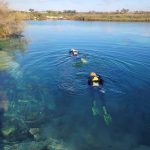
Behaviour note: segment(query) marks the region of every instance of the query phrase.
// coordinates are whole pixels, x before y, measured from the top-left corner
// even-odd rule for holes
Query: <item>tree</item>
[[[129,11],[129,9],[127,9],[123,8],[121,11],[121,13],[128,13]]]
[[[33,11],[35,10],[30,8],[29,11],[31,12],[35,12]]]
[[[116,13],[120,13],[120,11],[118,10],[116,10]]]
[[[64,10],[64,13],[68,13],[75,14],[76,12],[76,10]]]

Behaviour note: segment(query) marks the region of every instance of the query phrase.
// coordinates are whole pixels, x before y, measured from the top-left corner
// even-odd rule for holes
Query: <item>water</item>
[[[1,116],[1,129],[4,130],[11,128],[10,134],[1,138],[1,142],[2,148],[13,145],[13,143],[24,144],[22,147],[29,146],[31,141],[39,142],[51,138],[59,141],[56,142],[52,141],[55,150],[59,144],[63,149],[76,150],[146,150],[150,149],[150,104],[149,100],[150,92],[150,23],[92,22],[64,21],[28,21],[24,33],[25,38],[29,40],[25,50],[21,52],[19,48],[15,50],[1,50],[0,54],[5,60],[3,66],[0,71],[0,108],[4,110]],[[90,88],[87,84],[87,79],[90,71],[94,71],[101,75],[104,81],[104,85],[103,89],[105,93]],[[87,56],[88,64],[75,65],[79,59],[68,56],[68,51],[72,48],[77,48],[80,52],[80,57]],[[103,116],[102,106],[105,106],[113,121],[108,126],[105,122]],[[37,135],[41,137],[38,139],[28,131],[32,128],[37,128],[41,131]],[[93,101],[95,101],[100,115],[93,116],[92,111]],[[12,128],[18,129],[14,131]]]

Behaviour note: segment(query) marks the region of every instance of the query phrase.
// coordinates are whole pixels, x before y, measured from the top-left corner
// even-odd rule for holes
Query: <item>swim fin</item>
[[[81,58],[80,62],[81,60],[81,63],[86,64],[88,63],[88,60],[84,58]]]
[[[96,116],[100,114],[100,110],[96,105],[96,101],[93,101],[92,112],[93,116]]]
[[[105,120],[106,125],[110,125],[112,121],[112,117],[111,116],[107,111],[106,107],[104,106],[102,107],[104,122]]]

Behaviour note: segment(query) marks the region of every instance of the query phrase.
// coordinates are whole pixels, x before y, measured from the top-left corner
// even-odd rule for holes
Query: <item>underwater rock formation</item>
[[[13,127],[6,127],[1,130],[3,131],[1,131],[4,137],[8,137],[12,135],[15,131],[16,130],[15,127],[11,126]]]
[[[40,141],[38,142],[36,141],[26,142],[18,144],[15,144],[11,146],[10,145],[6,145],[4,148],[4,150],[72,150],[68,148],[67,148],[63,142],[61,141],[59,141],[55,139],[50,138],[44,141]]]
[[[7,113],[5,113],[5,117],[6,116],[19,119],[25,124],[29,125],[33,125],[33,126],[38,124],[43,123],[44,119],[45,119],[44,112],[42,105],[42,104],[35,100],[31,97],[26,97],[26,99],[20,99],[17,101],[12,101],[9,106],[9,109]]]
[[[39,128],[30,128],[29,132],[33,135],[39,134],[39,130],[40,132]]]
[[[45,121],[45,116],[43,112],[43,107],[41,107],[41,104],[36,101],[31,99],[30,97],[25,97],[28,99],[20,99],[15,101],[11,101],[8,108],[7,113],[6,111],[3,115],[3,121],[2,126],[7,128],[3,128],[1,132],[2,132],[7,141],[14,141],[12,142],[21,141],[32,137],[29,135],[32,135],[36,141],[37,140],[40,138],[39,134],[39,130],[38,126]],[[18,130],[13,130],[16,129]]]
[[[29,131],[29,133],[33,136],[35,140],[39,140],[40,139],[40,135],[39,132],[40,132],[39,128],[30,128]]]

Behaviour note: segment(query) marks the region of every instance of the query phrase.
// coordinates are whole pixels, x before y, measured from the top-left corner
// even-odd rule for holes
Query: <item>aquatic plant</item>
[[[1,91],[0,92],[0,111],[2,111],[6,112],[8,109],[8,100],[5,92]]]

